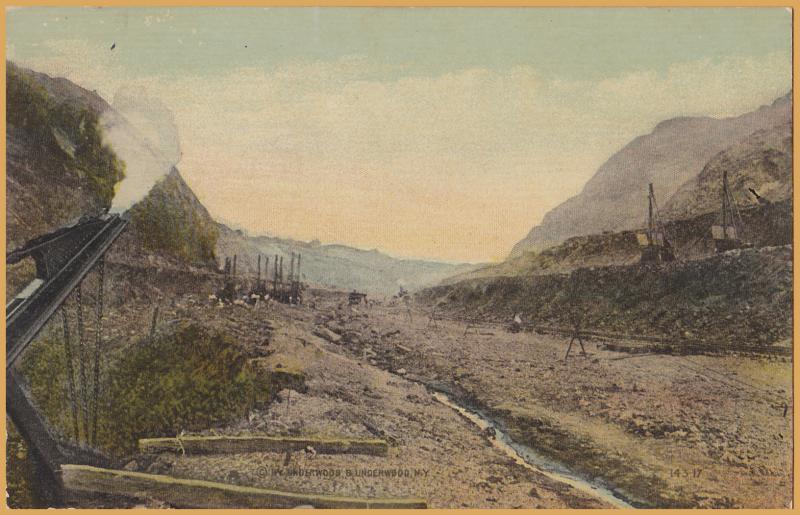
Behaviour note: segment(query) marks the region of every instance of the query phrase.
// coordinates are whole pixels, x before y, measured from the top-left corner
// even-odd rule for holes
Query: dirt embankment
[[[673,338],[693,343],[736,346],[770,346],[791,336],[792,276],[792,247],[784,246],[734,251],[701,260],[675,262],[663,265],[634,265],[575,270],[568,274],[477,279],[428,289],[418,294],[418,299],[450,315],[508,322],[517,314],[533,324],[569,326],[577,316],[586,329]]]

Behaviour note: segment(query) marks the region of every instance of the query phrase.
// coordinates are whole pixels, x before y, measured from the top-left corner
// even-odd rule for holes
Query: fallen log
[[[191,508],[290,508],[307,505],[317,508],[427,508],[426,501],[416,498],[380,498],[362,499],[349,497],[289,492],[200,480],[176,478],[169,476],[100,468],[90,466],[66,464],[61,467],[63,486],[69,492],[79,494],[91,493],[122,496],[138,499],[158,499],[174,507]]]
[[[362,454],[385,457],[388,453],[388,444],[385,440],[375,439],[345,439],[314,437],[271,436],[182,436],[178,438],[152,438],[139,440],[139,450],[143,453],[178,452],[189,454],[227,454],[257,452],[281,452],[302,450],[310,446],[319,454]]]

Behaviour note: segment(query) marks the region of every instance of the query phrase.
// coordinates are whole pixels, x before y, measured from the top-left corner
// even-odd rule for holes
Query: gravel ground
[[[330,304],[328,326],[356,336],[376,332],[384,337],[354,338],[335,347],[356,357],[367,352],[376,365],[395,371],[403,369],[408,377],[452,392],[463,402],[480,408],[502,424],[510,435],[557,458],[588,476],[603,478],[643,505],[707,507],[786,507],[791,500],[792,475],[791,363],[784,359],[696,356],[632,355],[598,349],[594,343],[587,344],[588,359],[574,352],[565,363],[566,339],[527,333],[511,334],[498,327],[487,326],[465,332],[464,322],[438,321],[435,328],[426,312],[414,309],[411,322],[405,307],[375,306],[369,310],[367,319]]]
[[[340,352],[342,348],[314,335],[320,313],[317,309],[272,304],[255,308],[243,306],[213,307],[195,297],[185,297],[164,311],[164,320],[186,317],[221,328],[239,337],[239,343],[249,349],[262,367],[300,372],[305,376],[305,392],[283,389],[266,410],[251,412],[247,417],[226,427],[210,428],[205,434],[236,434],[307,435],[334,437],[382,438],[390,442],[389,456],[325,455],[302,451],[285,454],[268,452],[210,456],[161,455],[154,461],[138,457],[127,468],[188,478],[204,479],[298,492],[365,497],[421,497],[433,508],[598,508],[610,506],[597,497],[522,466],[493,446],[488,436],[454,410],[435,401],[430,391],[420,384],[384,370],[359,357]]]
[[[459,404],[479,409],[512,437],[584,476],[607,483],[632,500],[646,506],[737,507],[785,507],[791,500],[792,431],[791,362],[740,357],[632,355],[598,349],[594,343],[587,344],[588,359],[575,354],[564,363],[565,339],[528,333],[511,334],[494,325],[471,329],[465,337],[463,322],[438,320],[435,328],[422,308],[412,309],[412,321],[402,305],[347,306],[346,293],[308,292],[306,305],[213,306],[204,294],[173,295],[160,304],[159,331],[185,318],[225,330],[264,368],[303,374],[305,388],[278,391],[273,403],[225,427],[210,428],[205,433],[384,438],[390,442],[389,456],[254,453],[222,456],[162,455],[155,460],[135,456],[128,469],[302,492],[370,497],[423,497],[432,508],[483,507],[569,508],[610,507],[603,500],[515,463],[472,423],[432,398],[431,390],[444,390]],[[123,342],[149,332],[152,303],[131,300],[108,314],[109,342],[114,353],[124,352]],[[146,504],[159,507],[157,499]]]

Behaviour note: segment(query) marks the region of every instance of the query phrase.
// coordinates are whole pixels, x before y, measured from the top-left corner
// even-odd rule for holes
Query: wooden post
[[[98,289],[96,303],[96,325],[93,379],[93,387],[91,409],[92,407],[91,419],[92,423],[91,434],[91,445],[96,443],[98,420],[100,388],[100,359],[102,339],[102,327],[104,304],[105,257],[101,256],[97,264],[98,270]]]
[[[435,329],[436,327],[438,330],[438,326],[436,320],[436,309],[434,306],[431,311],[428,326],[433,325]]]
[[[237,260],[237,256],[238,255],[234,254],[233,259],[232,272],[232,276],[236,277]]]
[[[157,303],[154,309],[149,337],[149,344],[153,346],[157,326],[157,322],[159,313],[159,304]]]
[[[284,301],[284,288],[283,281],[284,277],[283,268],[283,256],[280,256],[280,262],[279,271],[280,275],[279,284],[279,294],[281,301]]]
[[[64,464],[61,468],[61,476],[65,489],[70,492],[97,493],[144,499],[157,499],[177,507],[202,508],[291,508],[308,505],[318,508],[427,508],[427,503],[421,498],[357,498],[318,494],[288,492],[255,487],[235,485],[203,480],[176,478],[170,476],[101,468],[83,465]]]
[[[278,284],[278,256],[276,253],[274,261],[273,289],[273,297],[277,298]]]
[[[68,388],[74,433],[74,440],[77,444],[79,440],[79,428],[77,404],[77,399],[75,383],[73,357],[70,339],[69,324],[66,305],[62,305],[61,309],[64,337],[65,356],[66,362],[66,368],[68,376]]]
[[[82,282],[79,282],[76,288],[77,326],[79,373],[81,400],[81,405],[83,418],[84,438],[87,443],[89,438],[89,413],[88,382],[86,370],[86,364],[88,361],[88,351],[84,335],[83,313],[82,292]]]

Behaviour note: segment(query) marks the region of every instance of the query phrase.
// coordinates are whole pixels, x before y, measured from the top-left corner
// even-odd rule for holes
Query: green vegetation
[[[7,506],[14,509],[35,508],[41,509],[47,507],[45,502],[36,496],[33,486],[36,482],[36,469],[32,457],[24,440],[8,417],[7,420],[6,458],[7,500]]]
[[[165,252],[187,262],[207,263],[215,261],[214,251],[218,235],[217,226],[193,197],[190,191],[186,191],[177,174],[170,174],[156,185],[145,198],[131,209],[131,217],[133,225],[145,249],[152,251]]]
[[[125,455],[135,451],[138,439],[146,437],[173,436],[183,431],[197,431],[229,422],[244,415],[257,405],[267,400],[268,381],[249,365],[246,355],[224,334],[187,323],[153,341],[141,341],[128,348],[116,362],[110,365],[102,395],[98,431],[99,446],[114,455]],[[70,404],[65,402],[67,386],[63,345],[60,338],[49,335],[39,341],[23,361],[22,367],[37,403],[53,425],[65,435],[72,435]]]
[[[9,64],[7,71],[7,123],[25,131],[31,144],[44,148],[42,152],[37,152],[39,156],[62,155],[68,167],[77,171],[103,206],[110,206],[114,193],[114,185],[124,177],[124,163],[120,162],[110,147],[103,144],[98,114],[88,109],[75,107],[65,102],[59,103],[32,77]]]

